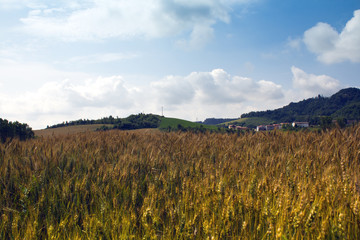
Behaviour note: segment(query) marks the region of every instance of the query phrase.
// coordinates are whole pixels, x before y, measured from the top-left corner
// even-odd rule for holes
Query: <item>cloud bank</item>
[[[0,94],[0,109],[3,114],[9,116],[10,119],[25,119],[21,121],[32,123],[35,128],[42,128],[49,124],[66,120],[72,120],[80,118],[100,117],[99,114],[105,114],[110,115],[112,110],[115,114],[118,110],[126,110],[131,108],[135,105],[132,97],[136,96],[133,89],[127,88],[124,84],[122,77],[118,76],[110,77],[99,77],[95,79],[87,79],[78,83],[72,83],[68,80],[64,80],[59,82],[50,82],[46,83],[35,91],[25,93],[18,95]]]
[[[329,76],[309,74],[296,67],[292,67],[293,79],[293,88],[285,89],[280,85],[270,81],[262,80],[256,81],[250,78],[239,76],[234,76],[221,69],[217,69],[207,72],[193,72],[185,76],[167,76],[155,82],[139,86],[131,86],[124,76],[94,77],[79,79],[67,79],[45,83],[37,89],[17,94],[2,93],[0,87],[0,109],[4,118],[25,122],[35,129],[41,128],[64,121],[75,120],[81,118],[95,119],[111,115],[122,117],[141,112],[160,114],[162,105],[166,116],[178,117],[190,120],[203,119],[210,117],[238,117],[243,113],[256,110],[265,110],[281,107],[293,101],[301,100],[307,97],[313,97],[319,94],[328,96],[336,92],[340,87],[339,81]],[[82,75],[66,73],[67,75],[76,78]]]
[[[317,55],[319,61],[329,64],[342,62],[345,61],[349,61],[359,63],[360,61],[360,10],[356,10],[352,19],[349,20],[343,30],[339,33],[331,26],[326,23],[319,23],[305,32],[303,40],[305,44],[309,50]]]
[[[207,105],[217,105],[241,103],[247,100],[256,101],[271,101],[283,98],[283,94],[281,86],[269,81],[262,80],[257,82],[249,78],[237,76],[232,76],[222,69],[215,69],[210,72],[194,72],[184,77],[179,77],[169,76],[160,81],[153,83],[152,86],[159,97],[158,100],[171,105],[176,105],[185,102],[190,102],[195,101]]]

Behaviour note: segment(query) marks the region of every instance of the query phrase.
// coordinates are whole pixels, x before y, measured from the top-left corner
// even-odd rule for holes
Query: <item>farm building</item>
[[[294,127],[301,127],[305,128],[309,127],[309,122],[293,122],[292,125]]]

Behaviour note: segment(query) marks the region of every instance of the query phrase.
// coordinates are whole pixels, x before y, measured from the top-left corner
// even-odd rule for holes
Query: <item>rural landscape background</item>
[[[360,0],[309,0],[295,1],[273,0],[71,0],[0,0],[0,239],[302,239],[360,239],[360,5]]]

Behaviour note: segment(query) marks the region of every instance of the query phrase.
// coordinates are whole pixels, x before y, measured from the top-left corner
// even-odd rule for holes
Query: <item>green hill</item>
[[[341,118],[348,119],[360,119],[360,89],[356,88],[346,88],[348,89],[343,89],[330,97],[325,97],[319,96],[301,101],[296,103],[292,103],[279,109],[255,112],[251,112],[246,114],[242,114],[240,118],[265,118],[277,122],[307,121],[313,124],[319,124],[319,117],[323,116],[327,116],[333,119]]]
[[[177,129],[181,130],[183,128],[193,128],[193,129],[197,128],[201,129],[200,128],[212,130],[216,130],[217,128],[216,126],[206,125],[198,123],[180,119],[175,118],[171,118],[163,117],[161,120],[159,128],[162,129]]]
[[[143,114],[141,113],[136,115],[134,114],[129,116],[125,118],[115,118],[111,116],[103,118],[96,120],[81,119],[69,122],[65,122],[47,127],[50,128],[55,128],[72,126],[83,125],[88,125],[101,124],[105,125],[104,130],[114,128],[124,130],[130,130],[146,128],[158,128],[160,124],[162,116],[151,114]]]
[[[108,130],[112,129],[129,130],[141,129],[150,128],[157,128],[163,130],[202,130],[206,129],[213,130],[217,130],[218,127],[198,123],[180,119],[174,118],[169,118],[157,115],[151,114],[138,114],[136,115],[131,115],[125,118],[115,118],[111,116],[103,118],[96,120],[87,120],[83,119],[67,122],[65,122],[48,127],[47,129],[66,128],[77,126],[89,126],[88,130],[95,130],[92,126],[96,125],[98,130]],[[88,128],[82,127],[83,130]]]

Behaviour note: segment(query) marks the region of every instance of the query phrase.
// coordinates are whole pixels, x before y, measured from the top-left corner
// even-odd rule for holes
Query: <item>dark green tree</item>
[[[332,118],[328,116],[321,116],[320,119],[320,127],[324,130],[331,128],[332,124]]]

